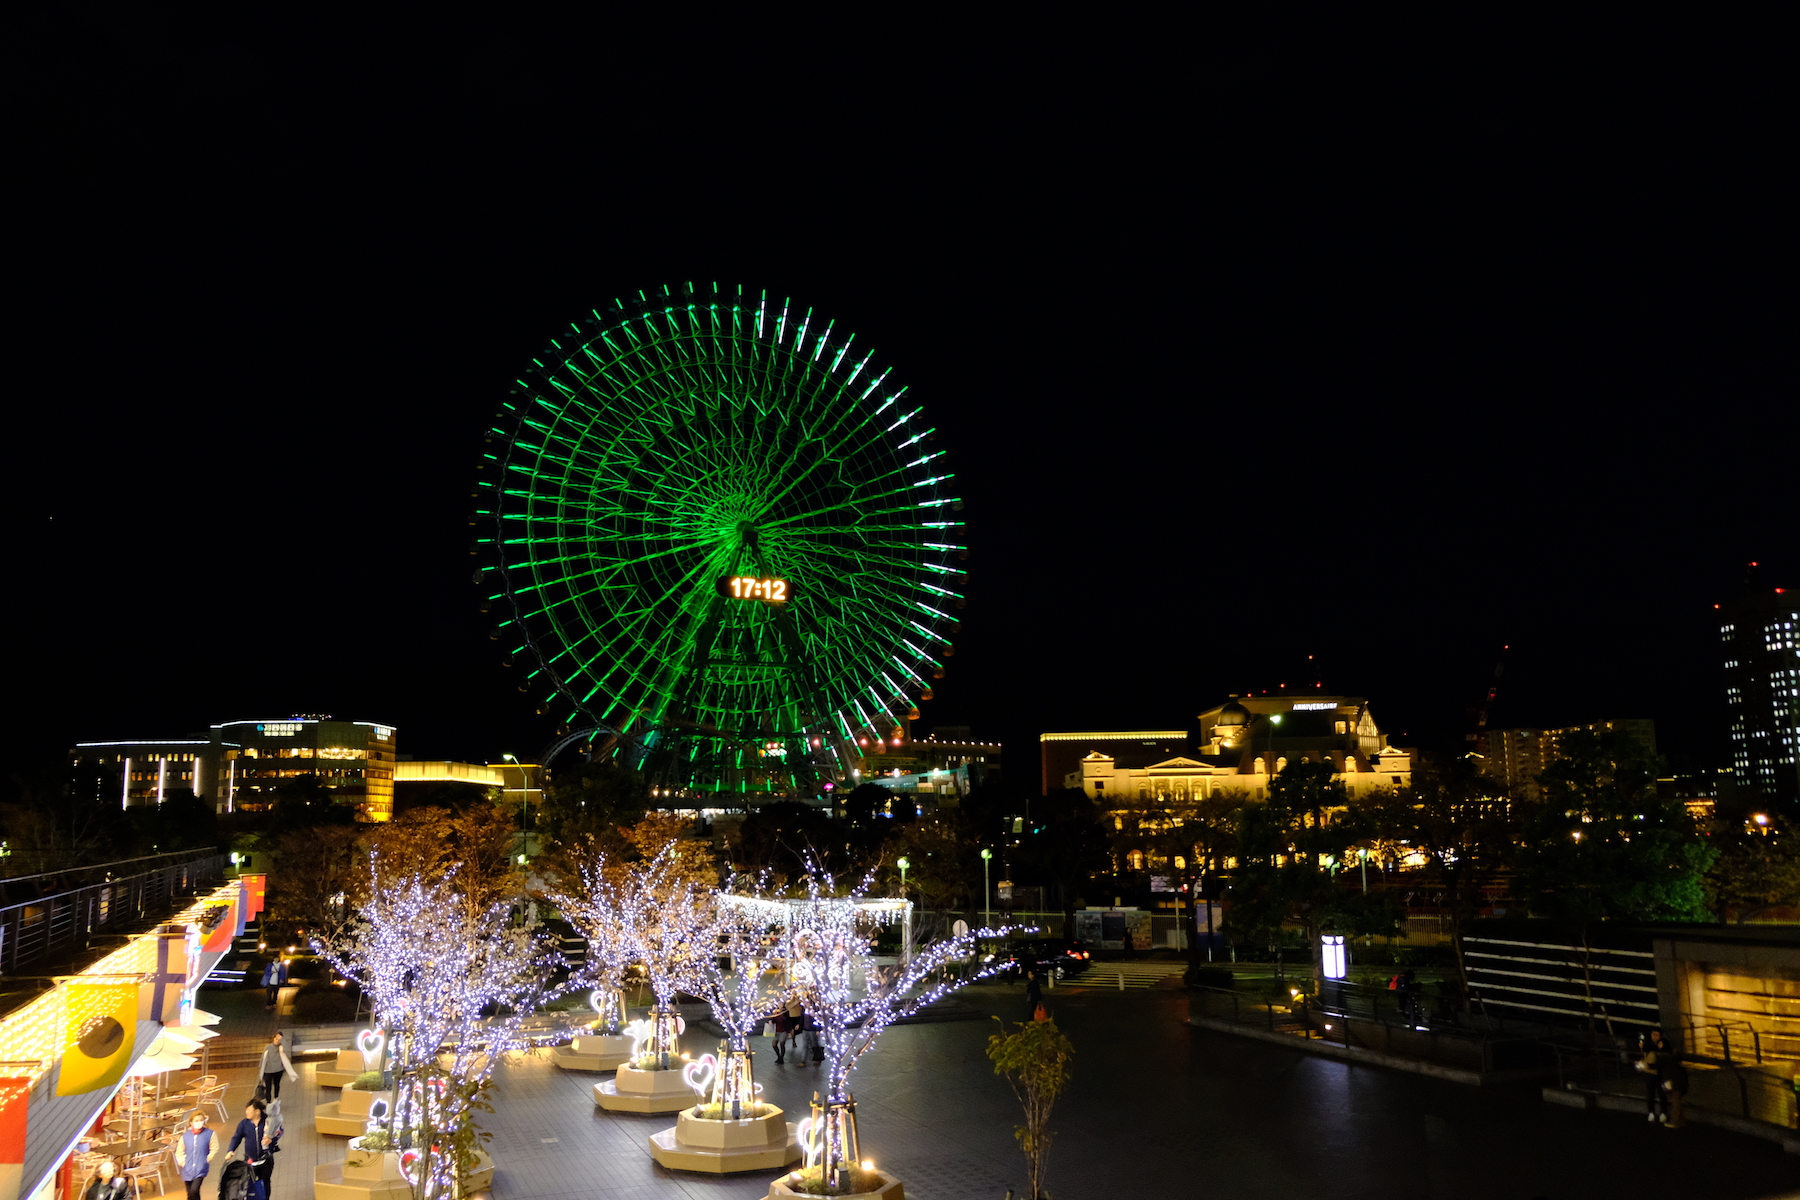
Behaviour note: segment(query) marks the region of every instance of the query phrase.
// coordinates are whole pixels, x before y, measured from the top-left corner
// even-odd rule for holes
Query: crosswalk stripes
[[[1095,963],[1081,974],[1061,981],[1058,986],[1109,987],[1128,989],[1142,989],[1154,987],[1169,976],[1179,976],[1185,972],[1187,963],[1177,960],[1138,960]]]

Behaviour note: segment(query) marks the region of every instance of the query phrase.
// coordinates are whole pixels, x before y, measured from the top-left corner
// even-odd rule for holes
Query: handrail
[[[30,875],[14,876],[0,879],[0,887],[13,883],[42,878],[61,876],[79,872],[90,871],[178,856],[217,856],[218,847],[209,847],[176,851],[109,862],[67,867],[54,871],[42,872]]]
[[[226,858],[216,853],[208,857],[179,862],[133,875],[91,883],[74,889],[0,906],[0,974],[11,975],[28,965],[61,951],[85,949],[95,936],[140,931],[145,923],[166,913],[172,901],[218,883],[225,875]]]

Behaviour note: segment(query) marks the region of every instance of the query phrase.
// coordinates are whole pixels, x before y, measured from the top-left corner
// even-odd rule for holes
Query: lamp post
[[[902,876],[901,890],[903,898],[906,891],[906,873],[910,866],[909,859],[903,856],[898,859],[896,864],[900,871]]]
[[[502,757],[504,761],[512,763],[521,773],[521,808],[519,861],[522,865],[526,860],[526,852],[528,845],[528,798],[529,794],[528,777],[523,767],[513,755],[503,753]]]
[[[984,925],[991,927],[991,891],[989,885],[989,862],[992,856],[990,849],[984,848],[979,852],[983,861],[984,883]]]

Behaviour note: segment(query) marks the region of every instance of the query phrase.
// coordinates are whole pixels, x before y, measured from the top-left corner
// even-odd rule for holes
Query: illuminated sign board
[[[303,724],[299,722],[271,722],[257,725],[257,730],[265,736],[275,737],[294,736],[300,734]]]
[[[1335,703],[1310,703],[1298,703],[1292,706],[1294,711],[1334,710],[1340,707]]]
[[[719,594],[729,598],[755,600],[770,603],[784,603],[792,598],[793,592],[789,581],[781,578],[745,576],[722,577],[717,584]]]

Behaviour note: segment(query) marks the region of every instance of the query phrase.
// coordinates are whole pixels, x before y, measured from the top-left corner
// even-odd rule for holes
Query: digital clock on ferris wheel
[[[794,596],[790,581],[781,578],[748,576],[722,577],[717,584],[720,594],[728,598],[754,600],[772,603],[785,603]]]

